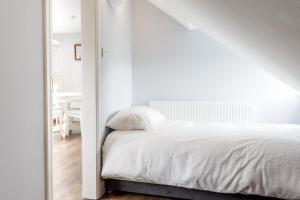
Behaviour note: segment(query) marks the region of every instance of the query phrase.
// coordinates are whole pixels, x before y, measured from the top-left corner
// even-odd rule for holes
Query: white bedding
[[[103,160],[102,177],[106,179],[116,179],[159,184],[169,185],[225,193],[235,193],[252,194],[289,199],[300,199],[300,125],[286,125],[264,124],[240,125],[225,123],[198,123],[178,121],[167,121],[154,131],[115,131],[108,135],[103,148]]]

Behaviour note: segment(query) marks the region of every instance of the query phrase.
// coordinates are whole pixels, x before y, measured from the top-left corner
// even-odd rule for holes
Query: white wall
[[[299,71],[300,59],[299,55],[300,49],[300,23],[299,0],[291,0],[287,1],[277,0],[253,0],[249,1],[233,0],[220,1],[218,0],[200,0],[149,0],[176,19],[185,26],[189,23],[203,31],[237,53],[255,62],[263,68],[296,89],[300,92],[300,69]]]
[[[80,33],[71,33],[69,34],[53,34],[53,39],[58,41],[61,42],[63,50],[62,51],[62,61],[63,83],[63,92],[81,92],[81,61],[76,61],[74,57],[74,44],[80,44],[81,42],[81,38]]]
[[[134,0],[133,13],[133,31],[134,35],[133,46],[133,103],[136,105],[142,105],[146,104],[148,100],[173,100],[214,101],[226,101],[251,102],[256,104],[258,108],[258,120],[262,122],[283,122],[300,123],[300,101],[297,96],[296,92],[274,77],[259,68],[252,63],[240,57],[205,34],[200,31],[189,31],[185,28],[145,0]]]
[[[43,103],[43,0],[29,0],[25,1],[13,0],[8,1],[0,1],[0,22],[1,26],[0,37],[0,91],[1,95],[0,102],[0,124],[1,128],[0,151],[0,199],[9,199],[40,200],[45,199],[44,152],[44,126]]]
[[[100,74],[100,90],[101,102],[100,100],[101,108],[101,128],[104,129],[106,120],[110,115],[119,110],[126,107],[131,106],[132,102],[132,29],[132,4],[131,0],[124,0],[122,4],[117,8],[110,7],[107,1],[101,1],[101,44],[105,51],[104,57],[101,61]]]
[[[106,1],[100,1],[100,22],[99,26],[100,28],[99,32],[100,44],[98,45],[105,49],[104,59],[101,59],[100,72],[99,76],[100,76],[99,90],[100,96],[99,111],[100,115],[99,136],[99,141],[102,143],[107,133],[105,126],[107,119],[115,112],[121,109],[131,106],[132,102],[132,0],[124,0],[122,4],[117,8],[111,8]],[[101,188],[101,195],[104,191],[104,187]],[[100,184],[103,186],[103,180]],[[100,153],[98,157],[102,157]],[[99,153],[102,151],[99,148]],[[100,53],[99,57],[101,57],[101,51]]]

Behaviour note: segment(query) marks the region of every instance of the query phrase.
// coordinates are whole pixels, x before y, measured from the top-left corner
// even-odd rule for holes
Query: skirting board
[[[105,181],[107,191],[118,191],[150,195],[165,197],[181,199],[198,200],[279,200],[279,199],[267,197],[263,197],[251,195],[233,194],[226,194],[203,191],[192,189],[183,188],[171,186],[143,183],[127,181],[119,180],[112,180],[110,179]]]

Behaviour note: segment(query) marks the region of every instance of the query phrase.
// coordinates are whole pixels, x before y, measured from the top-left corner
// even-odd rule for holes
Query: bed
[[[103,164],[101,176],[106,179],[108,189],[124,190],[126,191],[189,199],[259,199],[263,197],[271,197],[285,199],[300,199],[300,126],[288,124],[233,123],[229,122],[198,122],[182,120],[166,120],[154,131],[114,131],[108,135],[103,146]],[[232,195],[230,194],[258,195],[262,197]]]

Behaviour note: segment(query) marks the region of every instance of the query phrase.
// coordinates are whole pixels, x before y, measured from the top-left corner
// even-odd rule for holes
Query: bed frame
[[[216,193],[212,192],[198,190],[178,187],[172,186],[153,184],[118,180],[107,179],[105,182],[107,192],[117,191],[149,195],[178,199],[201,200],[280,200],[276,198],[274,198],[257,196],[253,195],[231,194]]]

